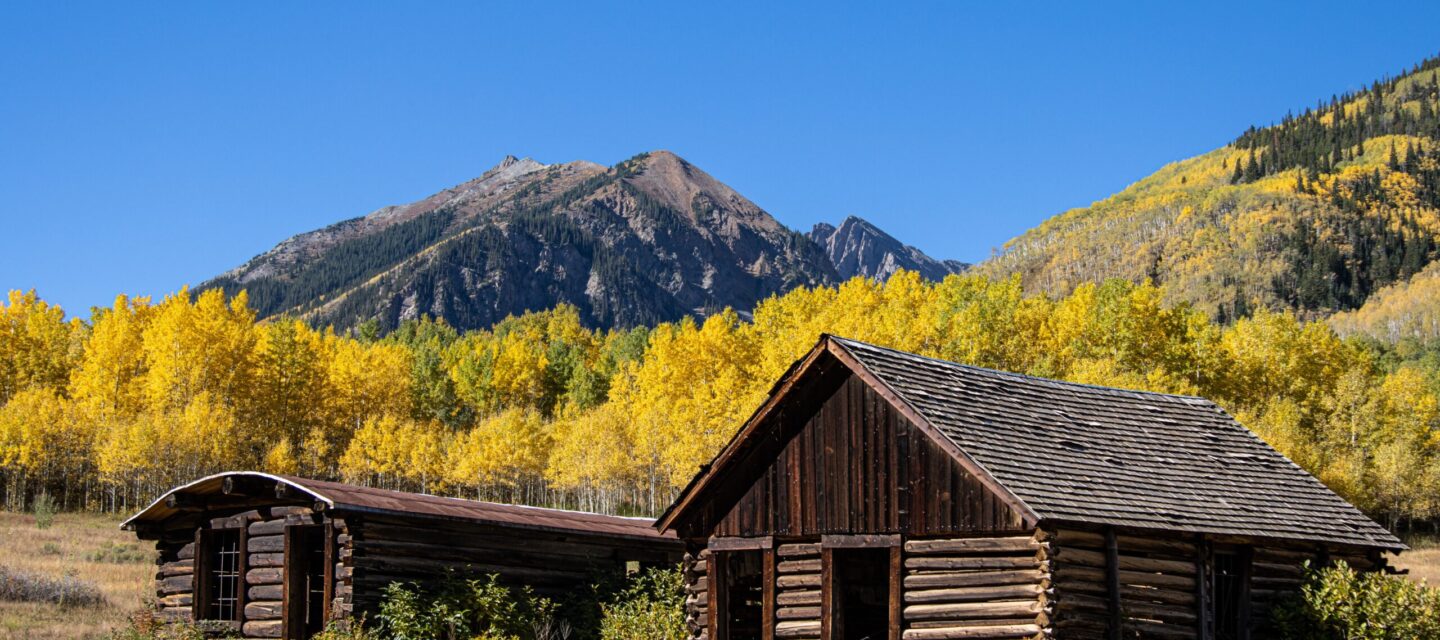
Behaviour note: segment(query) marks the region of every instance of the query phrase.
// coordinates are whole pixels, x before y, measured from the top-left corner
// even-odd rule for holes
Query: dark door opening
[[[719,595],[722,602],[719,612],[723,617],[721,640],[761,640],[763,634],[764,604],[764,553],[760,551],[733,551],[729,552],[718,552],[717,556],[723,564],[721,568],[721,580],[717,585],[722,591]]]
[[[891,569],[890,564],[891,552],[890,548],[846,548],[833,550],[832,567],[831,621],[833,640],[886,640],[889,636],[890,618]]]
[[[289,526],[286,530],[287,540],[286,552],[288,586],[285,606],[287,637],[298,640],[305,640],[325,629],[326,573],[327,557],[323,525]]]
[[[1216,552],[1213,556],[1213,589],[1212,601],[1216,640],[1243,640],[1248,637],[1248,583],[1250,559],[1243,549],[1238,551]]]

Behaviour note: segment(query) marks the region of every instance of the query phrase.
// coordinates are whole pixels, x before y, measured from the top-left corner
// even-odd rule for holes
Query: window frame
[[[248,571],[248,531],[246,526],[232,527],[201,527],[196,530],[193,559],[192,602],[192,620],[212,620],[243,625],[248,587],[246,583],[246,575]],[[236,554],[234,575],[235,585],[234,610],[230,618],[212,618],[211,614],[216,605],[212,598],[213,577],[217,538],[222,535],[235,535],[236,545]]]

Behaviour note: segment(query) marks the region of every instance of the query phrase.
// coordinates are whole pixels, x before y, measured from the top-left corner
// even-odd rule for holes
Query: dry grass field
[[[138,542],[133,535],[118,529],[119,520],[113,517],[85,514],[58,514],[49,529],[36,529],[34,516],[0,511],[0,568],[54,577],[69,573],[100,588],[106,600],[104,605],[63,608],[53,604],[0,602],[0,638],[55,639],[104,638],[140,605],[151,584],[155,569],[149,544]]]
[[[1424,579],[1430,587],[1440,587],[1440,541],[1439,540],[1411,541],[1412,550],[1406,552],[1392,562],[1397,568],[1410,570],[1409,576],[1416,581]]]

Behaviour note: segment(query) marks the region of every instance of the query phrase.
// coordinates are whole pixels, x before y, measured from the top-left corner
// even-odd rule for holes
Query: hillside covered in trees
[[[1321,102],[1272,126],[1250,129],[1224,148],[1167,166],[1110,198],[1057,216],[1006,244],[996,256],[976,268],[995,278],[1018,273],[1027,289],[1064,296],[1082,283],[1117,278],[1138,282],[1148,279],[1166,286],[1167,302],[1187,302],[1222,322],[1244,317],[1256,308],[1294,310],[1308,319],[1359,307],[1378,289],[1411,278],[1436,258],[1440,233],[1440,59],[1430,59],[1403,74]]]
[[[251,468],[420,491],[625,513],[655,513],[725,443],[781,373],[825,332],[976,365],[1082,382],[1208,396],[1334,489],[1392,525],[1438,518],[1440,505],[1440,360],[1407,357],[1372,339],[1343,339],[1327,325],[1265,310],[1223,326],[1158,286],[1120,281],[1079,285],[1062,298],[1026,291],[1020,280],[958,274],[936,284],[904,271],[884,283],[857,278],[836,286],[805,287],[762,301],[749,322],[730,312],[629,330],[587,330],[574,306],[508,318],[489,330],[460,332],[429,318],[410,321],[382,338],[372,324],[345,335],[291,319],[258,322],[244,295],[181,292],[160,301],[122,298],[88,322],[66,321],[61,310],[28,293],[14,292],[0,309],[0,481],[7,505],[19,506],[41,491],[58,497],[68,506],[131,511],[168,486],[219,470]]]

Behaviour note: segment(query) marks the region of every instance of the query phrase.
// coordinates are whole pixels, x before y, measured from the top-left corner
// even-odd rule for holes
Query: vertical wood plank
[[[725,579],[725,573],[723,567],[722,552],[711,551],[708,559],[707,576],[708,601],[707,614],[711,640],[728,640],[728,634],[725,628],[725,617],[720,614],[721,609],[729,610],[724,595],[729,590],[722,588],[721,584]]]
[[[889,587],[889,627],[888,640],[901,640],[903,632],[902,618],[903,610],[902,606],[903,600],[903,537],[900,543],[890,548]]]
[[[283,530],[282,581],[282,637],[290,640],[299,636],[297,626],[292,623],[298,608],[293,605],[295,593],[293,582],[297,573],[296,553],[298,549],[295,538],[297,528],[293,526],[285,526]]]
[[[833,623],[834,612],[833,608],[834,588],[835,577],[834,572],[834,548],[821,548],[821,640],[837,640]]]
[[[763,579],[762,614],[762,640],[775,640],[776,610],[776,557],[774,544],[763,550]]]
[[[326,515],[324,525],[324,559],[325,563],[324,572],[324,588],[323,619],[328,622],[333,616],[332,606],[335,588],[335,566],[337,558],[336,547],[336,537],[334,523],[328,515]]]
[[[1198,640],[1214,640],[1214,626],[1211,618],[1210,595],[1210,560],[1208,551],[1209,545],[1202,534],[1197,534],[1195,538],[1196,558],[1196,604],[1197,636]]]
[[[1111,640],[1118,640],[1121,636],[1122,627],[1120,583],[1118,573],[1118,544],[1115,532],[1111,526],[1105,529],[1107,609],[1108,615],[1107,637]]]
[[[246,580],[249,563],[248,538],[248,521],[242,521],[238,534],[238,549],[237,566],[238,584],[237,589],[236,616],[238,621],[243,625],[245,618],[245,607],[248,594],[248,588]]]
[[[1237,555],[1241,573],[1240,577],[1239,630],[1239,640],[1250,640],[1251,636],[1252,618],[1251,580],[1253,572],[1253,547],[1247,545],[1239,549]]]
[[[192,563],[194,567],[192,581],[192,619],[196,621],[203,620],[208,608],[208,600],[209,592],[206,577],[209,573],[208,560],[205,547],[205,528],[198,526],[195,532]]]

